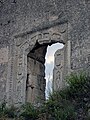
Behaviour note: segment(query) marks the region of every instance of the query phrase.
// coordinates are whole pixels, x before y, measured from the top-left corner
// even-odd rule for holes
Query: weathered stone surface
[[[54,64],[53,77],[53,88],[55,91],[63,88],[64,86],[65,88],[64,77],[64,70],[65,72],[64,67],[64,58],[65,60],[64,55],[65,54],[64,51],[65,53],[64,48],[60,49],[55,52],[54,58],[55,56]]]
[[[0,51],[0,64],[7,63],[8,61],[8,48],[1,48]]]
[[[46,50],[44,49],[39,50],[41,51],[45,50],[43,54],[43,52],[39,54],[39,53],[37,49],[41,47],[42,45],[42,48],[57,42],[63,43],[65,44],[64,51],[64,70],[63,75],[65,75],[71,71],[76,71],[82,69],[90,71],[90,22],[89,18],[90,14],[90,1],[88,0],[66,0],[42,0],[16,0],[15,2],[12,0],[3,1],[1,0],[0,5],[0,101],[5,100],[6,100],[8,104],[14,104],[19,105],[25,103],[26,99],[26,92],[27,68],[28,64],[27,60],[27,56],[30,52],[34,52],[36,50],[36,52],[31,55],[32,57],[35,53],[36,57],[33,58],[36,59],[36,63],[40,62],[44,64],[45,61],[44,58],[40,56],[42,55],[45,57]],[[37,70],[42,70],[41,74],[40,75],[45,72],[41,68]],[[44,82],[40,76],[40,78],[38,81],[40,80]],[[37,92],[40,94],[38,90],[37,89],[35,93]],[[41,89],[42,87],[42,82],[41,84]],[[40,67],[41,67],[41,63],[40,63]]]
[[[28,62],[27,66],[28,64],[27,71],[27,77],[26,92],[26,101],[29,102],[36,104],[40,103],[42,100],[42,103],[45,99],[45,87],[46,83],[45,85],[46,82],[44,78],[45,76],[45,72],[44,74],[45,69],[44,64],[43,64],[35,59],[33,58],[28,57],[28,61],[27,64]],[[38,54],[40,54],[39,52]]]

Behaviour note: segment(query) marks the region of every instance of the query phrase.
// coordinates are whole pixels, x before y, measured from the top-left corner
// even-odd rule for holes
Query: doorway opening
[[[51,95],[52,92],[53,87],[52,89],[53,86],[53,82],[52,84],[53,80],[53,75],[54,65],[55,61],[54,63],[55,59],[54,57],[56,56],[54,56],[56,51],[59,50],[61,50],[64,46],[64,44],[60,43],[54,43],[56,44],[52,44],[51,46],[48,46],[47,51],[45,58],[46,59],[45,64],[45,72],[46,86],[45,93],[46,97],[45,95],[46,99],[48,99],[50,93]]]
[[[52,90],[52,79],[51,81],[53,74],[54,58],[54,54],[56,50],[60,49],[65,45],[58,43],[54,43],[53,45],[51,44],[36,45],[28,54],[27,57],[27,72],[26,89],[26,102],[29,102],[34,104],[43,103],[48,96],[48,93],[51,88]],[[50,46],[50,47],[47,46],[51,45]],[[50,53],[48,52],[49,50],[50,52]]]

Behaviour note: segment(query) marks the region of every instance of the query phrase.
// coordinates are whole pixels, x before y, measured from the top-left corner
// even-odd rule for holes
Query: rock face
[[[44,73],[45,69],[44,62],[45,64],[45,58],[46,48],[48,47],[44,46],[42,47],[36,49],[38,50],[33,50],[35,51],[29,53],[27,57],[27,73],[26,88],[26,101],[29,102],[34,103],[32,104],[37,104],[41,102],[45,101],[45,89],[46,81],[44,77],[45,77],[45,71]]]
[[[45,61],[45,57],[47,46],[58,42],[65,44],[64,49],[59,52],[63,51],[63,55],[58,55],[58,52],[56,52],[56,58],[54,73],[55,82],[54,87],[56,86],[56,82],[58,82],[59,80],[60,86],[57,87],[62,87],[61,78],[64,79],[65,75],[72,71],[76,71],[84,69],[89,71],[90,69],[90,22],[89,18],[90,14],[90,1],[88,0],[61,0],[10,0],[4,1],[6,0],[1,0],[0,3],[0,102],[6,101],[8,105],[9,104],[13,104],[17,106],[23,104],[27,101],[37,104],[39,100],[39,102],[45,99],[45,75],[44,71],[45,69],[44,65]],[[62,58],[60,56],[64,59],[62,63]],[[60,58],[60,63],[58,62]],[[63,80],[63,84],[65,84],[64,82]]]

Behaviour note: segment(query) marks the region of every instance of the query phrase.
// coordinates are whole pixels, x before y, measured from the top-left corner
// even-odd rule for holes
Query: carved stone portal
[[[45,57],[47,46],[58,42],[61,43],[65,44],[63,55],[61,55],[63,57],[64,55],[64,59],[62,58],[61,62],[56,62],[57,64],[57,68],[59,68],[59,67],[63,69],[63,71],[57,71],[56,73],[57,79],[56,81],[60,80],[58,78],[59,76],[63,78],[62,73],[64,70],[64,73],[67,73],[70,67],[69,61],[70,57],[69,51],[68,36],[68,23],[64,23],[64,24],[52,27],[47,29],[43,29],[42,31],[38,31],[31,34],[22,34],[14,37],[14,43],[11,47],[13,50],[13,55],[10,57],[12,58],[9,63],[15,65],[15,67],[13,66],[11,67],[9,64],[8,69],[10,69],[11,68],[12,74],[9,70],[8,72],[9,77],[8,78],[7,84],[10,83],[12,82],[11,88],[7,85],[7,98],[8,104],[12,104],[19,105],[23,104],[26,102],[31,102],[35,104],[37,104],[44,100],[45,100],[45,67],[44,65],[45,61]],[[59,57],[55,60],[58,61],[59,61]],[[10,77],[11,76],[13,77]],[[9,92],[10,91],[12,92]]]

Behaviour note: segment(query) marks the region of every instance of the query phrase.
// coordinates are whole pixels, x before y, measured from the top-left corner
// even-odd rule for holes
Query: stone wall
[[[35,50],[39,44],[44,45],[42,44],[48,45],[52,44],[56,42],[64,43],[65,45],[64,64],[64,74],[68,73],[71,71],[76,71],[80,69],[84,69],[89,71],[90,67],[90,17],[89,19],[90,13],[90,1],[88,0],[35,0],[1,0],[0,3],[0,101],[6,100],[8,104],[20,104],[25,103],[26,96],[25,93],[26,88],[27,68],[27,54],[34,48]]]

